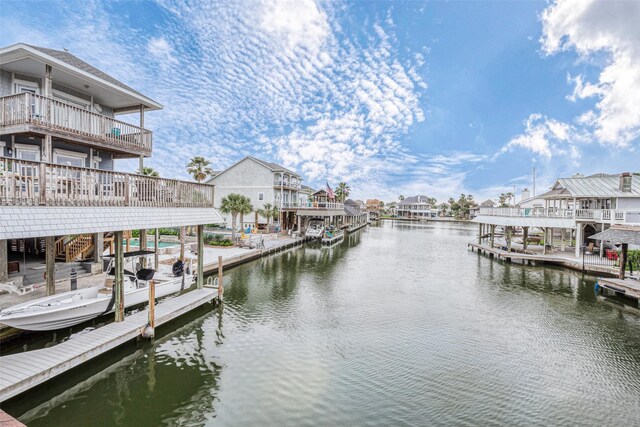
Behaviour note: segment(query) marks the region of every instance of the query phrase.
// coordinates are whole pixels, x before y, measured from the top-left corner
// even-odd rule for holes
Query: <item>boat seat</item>
[[[114,279],[108,278],[105,280],[105,284],[103,288],[98,291],[98,294],[105,295],[109,295],[112,293],[112,289],[114,284]]]

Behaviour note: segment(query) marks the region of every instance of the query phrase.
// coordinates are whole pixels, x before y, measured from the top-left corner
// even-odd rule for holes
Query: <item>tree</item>
[[[511,200],[514,196],[514,192],[508,192],[506,193],[502,193],[499,197],[499,202],[498,200],[499,207],[509,207],[511,204]]]
[[[237,217],[241,212],[245,211],[247,202],[250,206],[250,202],[248,198],[236,193],[232,193],[222,198],[220,208],[220,212],[227,214],[231,214],[232,222],[232,240],[235,241],[236,233],[236,221]]]
[[[244,215],[249,213],[253,211],[253,207],[249,198],[244,196],[243,195],[239,207],[240,223],[241,227],[244,227]]]
[[[187,165],[187,171],[197,182],[201,182],[207,178],[208,176],[213,175],[213,170],[209,166],[211,162],[205,159],[206,158],[199,156],[195,156],[191,160]]]
[[[439,206],[439,214],[442,216],[447,216],[449,208],[449,205],[446,203],[441,203]]]
[[[277,219],[279,216],[279,212],[278,208],[269,203],[265,203],[267,204],[264,204],[263,208],[258,210],[258,214],[263,217],[267,220],[267,225],[271,225],[270,224],[271,219]]]
[[[450,198],[448,203],[449,203],[451,214],[457,219],[468,219],[470,212],[470,208],[475,205],[475,203],[472,195],[461,194],[458,200]]]
[[[405,196],[401,195],[399,195],[398,199],[401,203],[405,198]]]
[[[427,197],[426,202],[431,209],[435,209],[437,204],[437,200],[436,199],[431,197]]]
[[[336,190],[336,195],[338,199],[342,201],[343,204],[347,196],[349,196],[350,192],[350,186],[345,182],[340,182],[337,187]]]
[[[379,207],[382,208],[384,208],[385,204],[383,201],[380,201],[379,203]]]
[[[155,177],[159,177],[159,173],[154,169],[151,167],[145,167],[147,166],[143,167],[142,175],[147,176]]]

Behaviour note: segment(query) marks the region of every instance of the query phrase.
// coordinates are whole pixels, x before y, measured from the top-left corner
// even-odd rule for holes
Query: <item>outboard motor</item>
[[[172,273],[177,277],[182,276],[184,273],[184,265],[183,261],[179,260],[173,264],[172,269]]]

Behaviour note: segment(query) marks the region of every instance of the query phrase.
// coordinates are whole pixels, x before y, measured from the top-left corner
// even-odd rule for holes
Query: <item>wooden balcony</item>
[[[80,108],[54,99],[30,93],[21,93],[0,98],[0,134],[24,133],[50,133],[55,137],[79,142],[96,147],[119,153],[121,157],[150,156],[152,149],[152,132],[143,128]]]
[[[214,187],[210,185],[126,173],[19,160],[0,157],[0,206],[116,206],[139,207],[214,208]]]
[[[299,210],[297,209],[306,210],[344,210],[344,204],[340,203],[328,202],[324,202],[307,202],[287,203],[283,203],[282,209],[287,210]]]
[[[578,221],[592,221],[601,223],[634,224],[640,223],[640,208],[628,210],[602,209],[570,209],[548,208],[511,208],[507,207],[501,208],[486,208],[482,207],[479,212],[479,216],[519,217],[522,218],[555,218],[574,219]]]

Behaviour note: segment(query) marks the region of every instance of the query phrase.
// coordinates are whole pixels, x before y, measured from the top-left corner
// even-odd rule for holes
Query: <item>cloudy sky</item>
[[[557,177],[580,173],[640,171],[640,1],[575,0],[539,1],[468,1],[354,2],[295,0],[220,2],[178,1],[94,2],[90,1],[36,2],[3,0],[0,10],[0,45],[24,42],[69,51],[165,105],[164,110],[147,114],[146,125],[154,131],[154,155],[146,162],[166,177],[186,177],[184,166],[190,157],[203,154],[219,170],[250,154],[298,170],[312,187],[347,180],[355,197],[379,197],[388,201],[422,192],[441,200],[467,192],[483,200],[515,187],[517,192],[531,185],[531,169],[536,165],[539,193]],[[118,170],[134,170],[137,163],[119,160]]]

